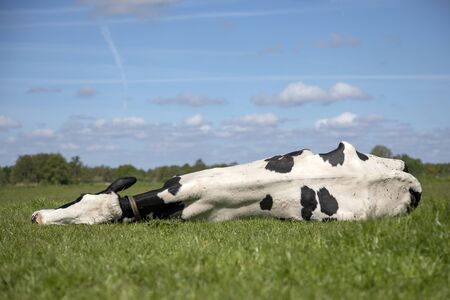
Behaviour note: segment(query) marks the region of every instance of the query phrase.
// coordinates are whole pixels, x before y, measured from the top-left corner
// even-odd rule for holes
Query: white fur
[[[97,195],[87,194],[78,202],[66,208],[40,210],[34,213],[33,215],[39,216],[38,223],[43,224],[94,224],[103,223],[119,219],[122,213],[120,207],[117,194],[113,193],[101,194]]]
[[[411,175],[402,171],[404,167],[404,162],[400,160],[379,158],[370,154],[366,162],[358,158],[355,148],[349,143],[343,142],[345,146],[345,164],[334,167],[322,159],[319,155],[307,150],[298,156],[294,157],[294,166],[291,172],[284,174],[266,170],[267,161],[261,160],[246,164],[231,167],[206,170],[182,176],[181,182],[182,186],[176,197],[165,191],[159,194],[166,202],[179,201],[185,201],[187,205],[182,214],[183,219],[205,219],[215,221],[225,220],[251,216],[270,216],[280,218],[301,219],[300,190],[302,186],[307,186],[317,191],[324,186],[337,200],[339,207],[338,212],[331,217],[341,220],[365,219],[370,217],[393,216],[406,212],[410,199],[409,187],[418,192],[423,192],[420,183]],[[273,199],[273,208],[269,211],[260,209],[259,203],[269,193]],[[319,202],[313,213],[312,219],[320,220],[329,217],[320,211]]]

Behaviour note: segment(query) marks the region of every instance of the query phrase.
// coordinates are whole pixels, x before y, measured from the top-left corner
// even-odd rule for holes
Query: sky
[[[319,152],[331,151],[343,140],[352,143],[359,151],[368,153],[377,144],[386,145],[396,154],[405,153],[428,162],[450,162],[450,2],[442,0],[419,1],[385,0],[372,1],[338,0],[301,1],[287,0],[272,1],[260,0],[112,0],[46,1],[1,0],[0,5],[0,165],[12,165],[20,155],[40,153],[61,153],[68,159],[78,155],[85,164],[116,166],[127,163],[145,169],[168,164],[194,163],[199,157],[207,163],[243,163],[304,148]]]

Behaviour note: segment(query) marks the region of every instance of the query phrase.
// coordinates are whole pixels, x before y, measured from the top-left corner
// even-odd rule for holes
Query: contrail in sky
[[[303,75],[239,75],[219,76],[191,77],[174,77],[160,78],[158,77],[126,80],[126,84],[149,84],[197,82],[260,82],[279,81],[312,80],[355,80],[378,81],[446,81],[450,82],[450,74],[426,74],[422,75],[418,74],[414,75],[395,74],[365,75]],[[111,85],[124,82],[119,79],[109,79],[96,78],[88,79],[66,78],[23,78],[9,77],[11,78],[0,77],[0,83],[19,83],[48,84],[65,84],[69,85],[92,84],[113,84]]]
[[[109,28],[106,23],[101,23],[100,27],[101,33],[109,48],[113,56],[116,65],[120,73],[122,86],[123,88],[123,103],[124,109],[126,109],[128,105],[127,101],[128,89],[128,83],[125,72],[124,71],[122,61],[118,51],[112,38]]]
[[[225,12],[216,11],[188,14],[169,15],[164,17],[159,17],[158,20],[166,22],[180,21],[223,18],[248,18],[265,17],[281,15],[298,15],[316,11],[325,10],[323,9],[281,9],[279,10],[268,10],[246,11],[223,11]],[[19,24],[0,24],[0,28],[24,28],[47,27],[66,27],[89,26],[97,25],[95,20],[71,20],[69,21],[43,22]],[[111,24],[123,24],[144,22],[148,22],[148,20],[136,18],[115,18],[108,21]],[[9,13],[0,11],[0,15]]]

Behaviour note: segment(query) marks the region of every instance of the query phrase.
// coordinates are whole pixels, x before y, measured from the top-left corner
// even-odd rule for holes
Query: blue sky
[[[348,141],[364,152],[369,152],[375,144],[384,144],[397,153],[407,153],[428,162],[450,162],[450,4],[446,1],[364,1],[342,0],[317,1],[153,0],[7,1],[0,2],[0,165],[12,165],[19,155],[43,152],[58,152],[69,158],[78,154],[86,164],[115,166],[126,163],[146,168],[167,164],[193,163],[198,157],[209,163],[249,161],[302,148],[309,148],[316,152],[332,150],[342,139]]]

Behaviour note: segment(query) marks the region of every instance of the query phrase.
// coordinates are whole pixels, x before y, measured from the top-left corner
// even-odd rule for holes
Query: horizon
[[[207,163],[200,157],[196,159],[192,162],[187,162],[176,164],[156,165],[151,167],[147,167],[143,166],[142,167],[136,166],[131,163],[126,163],[118,165],[107,165],[103,164],[97,165],[86,164],[79,156],[68,157],[63,154],[59,152],[40,152],[38,153],[28,154],[24,154],[24,156],[29,155],[29,156],[40,155],[60,155],[69,163],[74,159],[78,159],[82,166],[89,168],[104,167],[113,169],[129,165],[139,170],[147,171],[162,167],[181,167],[185,165],[191,166],[195,166],[199,161],[209,168],[210,166],[220,165],[232,166],[240,163],[236,162],[227,162],[229,163],[219,162]],[[420,158],[411,157],[406,153],[390,153],[393,155],[388,158],[398,159],[402,160],[401,156],[405,155],[414,160],[418,159],[424,164],[450,164],[449,162],[435,163],[424,162],[420,160]],[[11,168],[15,166],[17,161],[10,165],[0,165],[0,167],[7,167]],[[373,149],[374,151],[375,146],[385,146],[383,145],[375,145],[370,152],[365,153],[370,155]],[[313,154],[323,154],[325,153],[320,153],[312,151]],[[249,161],[247,162],[240,162],[243,163],[250,163],[254,161]],[[382,156],[376,155],[383,158],[388,156]],[[392,149],[386,148],[390,151]],[[304,150],[310,150],[308,149],[301,149]]]
[[[318,153],[331,151],[343,140],[353,144],[359,151],[367,153],[376,145],[385,145],[395,154],[404,154],[432,163],[450,163],[450,55],[450,4],[445,1],[364,1],[342,0],[316,1],[155,0],[137,1],[84,0],[74,1],[7,1],[0,3],[0,166],[13,165],[21,154],[60,153],[67,159],[78,155],[85,165],[115,167],[126,164],[145,169],[166,165],[193,164],[199,158],[209,165],[219,163],[243,163],[306,148]]]

